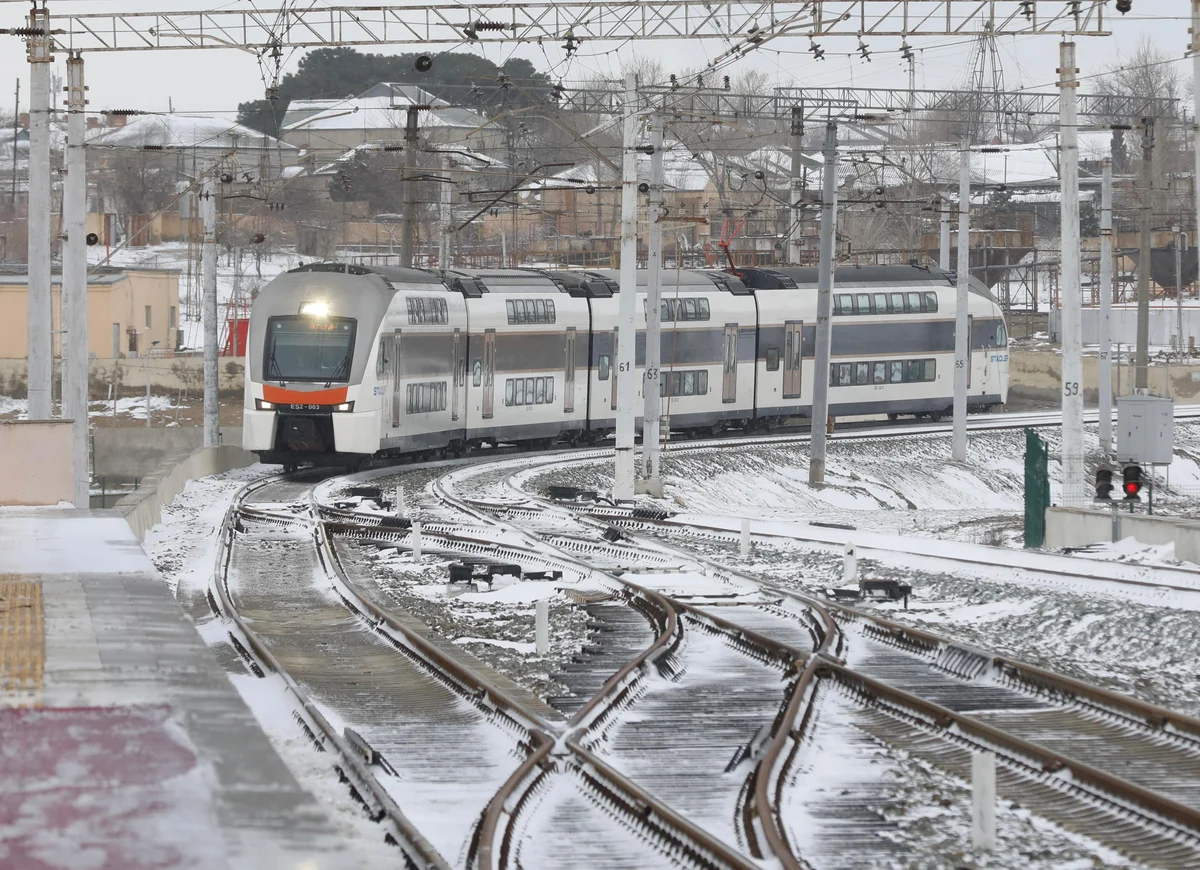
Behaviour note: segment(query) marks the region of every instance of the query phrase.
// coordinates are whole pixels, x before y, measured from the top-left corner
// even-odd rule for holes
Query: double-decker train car
[[[373,456],[463,449],[502,441],[541,444],[601,441],[615,428],[616,353],[620,340],[618,274],[610,271],[466,270],[433,271],[317,263],[280,275],[261,291],[252,307],[244,409],[243,446],[267,461],[294,467],[301,464],[356,465]],[[829,377],[831,415],[911,414],[939,419],[952,409],[955,289],[946,274],[916,267],[843,267],[835,279],[831,371],[815,373],[816,269],[674,270],[664,270],[661,298],[661,370],[645,381],[645,273],[639,273],[634,372],[639,384],[656,382],[672,428],[699,432],[772,427],[789,418],[811,415],[814,377]],[[1002,406],[1007,394],[1007,334],[999,304],[980,285],[970,295],[971,352],[969,410]]]

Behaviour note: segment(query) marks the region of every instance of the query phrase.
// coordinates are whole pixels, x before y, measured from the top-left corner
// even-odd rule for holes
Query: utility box
[[[1173,399],[1140,395],[1117,396],[1118,421],[1116,458],[1118,462],[1152,465],[1169,465],[1173,460]]]

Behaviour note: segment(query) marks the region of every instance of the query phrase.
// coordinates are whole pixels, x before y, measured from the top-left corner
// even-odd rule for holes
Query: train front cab
[[[364,380],[369,358],[373,357],[374,338],[393,291],[381,276],[356,269],[351,272],[308,267],[282,274],[263,289],[252,307],[243,412],[243,447],[257,454],[261,461],[286,465],[356,465],[378,450],[380,398]]]

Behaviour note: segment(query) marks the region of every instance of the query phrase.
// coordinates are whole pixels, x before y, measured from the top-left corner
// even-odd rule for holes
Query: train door
[[[389,346],[387,352],[388,369],[391,389],[391,428],[399,428],[401,419],[401,389],[400,366],[401,332],[398,328],[392,335],[387,337],[389,341]]]
[[[802,390],[801,381],[802,357],[802,343],[803,323],[796,321],[787,321],[785,325],[783,398],[800,398]]]
[[[611,374],[612,378],[611,393],[611,406],[615,413],[617,405],[617,381],[619,365],[619,355],[618,344],[619,340],[618,329],[614,328],[613,332],[612,353]]]
[[[576,327],[569,327],[566,332],[565,346],[564,387],[564,412],[569,413],[574,412],[575,396],[575,370],[576,364],[575,359]]]
[[[967,388],[970,389],[972,385],[973,354],[972,347],[972,341],[974,329],[974,315],[968,315],[967,338]]]
[[[722,399],[724,403],[731,403],[736,401],[738,347],[738,324],[728,322],[725,326],[724,339],[723,370],[723,395]]]
[[[457,421],[459,416],[460,379],[464,373],[463,364],[460,358],[460,329],[456,327],[453,331],[451,368],[452,376],[451,413],[451,421]]]
[[[484,360],[483,383],[482,414],[483,419],[492,419],[494,410],[495,351],[495,343],[496,335],[494,329],[486,329],[484,335]]]

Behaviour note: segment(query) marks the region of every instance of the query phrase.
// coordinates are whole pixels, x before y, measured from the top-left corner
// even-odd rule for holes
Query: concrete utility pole
[[[794,265],[800,264],[802,243],[801,226],[802,208],[801,199],[803,191],[804,170],[802,149],[804,129],[802,106],[794,106],[791,110],[790,145],[790,200],[787,262]]]
[[[451,170],[452,158],[447,155],[443,157],[443,171],[446,179],[441,183],[439,202],[440,242],[439,248],[438,267],[443,269],[449,268],[450,264],[452,245],[451,241],[452,223],[452,200],[453,188],[450,174]]]
[[[826,458],[826,428],[829,415],[829,393],[832,326],[832,306],[837,208],[837,125],[830,121],[826,126],[823,154],[822,185],[822,207],[820,231],[817,315],[813,377],[813,397],[811,417],[811,448],[809,485],[823,488]]]
[[[52,355],[50,194],[50,78],[52,61],[49,12],[44,6],[29,11],[28,59],[30,64],[31,83],[29,135],[28,220],[28,345],[27,358],[28,420],[43,420],[51,418],[53,368]]]
[[[953,429],[952,458],[956,461],[965,462],[967,458],[966,418],[967,414],[967,386],[970,361],[968,308],[969,302],[970,200],[970,151],[968,137],[962,136],[960,143],[959,219],[957,244],[955,346],[955,364],[953,376]]]
[[[408,267],[414,266],[416,219],[416,194],[417,186],[413,178],[415,174],[418,139],[418,107],[409,105],[406,115],[405,136],[405,164],[403,185],[404,209],[402,232],[401,265]]]
[[[62,395],[63,417],[73,420],[74,505],[78,508],[90,507],[88,461],[88,371],[86,222],[87,204],[85,141],[86,137],[84,67],[82,55],[74,51],[67,59],[67,101],[68,122],[63,201],[63,214],[65,243],[62,260],[62,303],[65,334],[62,344]]]
[[[635,378],[637,243],[637,153],[635,149],[638,119],[637,112],[637,76],[631,73],[626,76],[624,116],[621,221],[620,283],[618,328],[612,375],[617,378],[616,438],[614,487],[613,499],[632,500],[636,491],[634,450],[637,383]]]
[[[1137,317],[1135,388],[1142,389],[1148,388],[1149,303],[1150,299],[1151,267],[1151,238],[1153,207],[1153,158],[1155,139],[1155,118],[1146,116],[1143,120],[1142,199],[1140,244],[1138,270],[1139,275]]]
[[[1181,246],[1184,236],[1181,227],[1174,225],[1174,259],[1176,296],[1178,348],[1180,360],[1182,364],[1185,345],[1182,294],[1182,266],[1181,259],[1182,253]]]
[[[939,268],[944,272],[950,272],[951,226],[951,210],[949,202],[944,198],[940,198],[939,211],[940,222],[939,231]]]
[[[650,163],[650,183],[648,213],[647,314],[645,365],[643,382],[644,410],[642,434],[642,473],[645,491],[657,497],[663,495],[660,473],[660,419],[662,374],[661,369],[661,309],[663,165],[663,118],[653,114],[650,118],[650,134],[652,151]]]
[[[1192,0],[1192,16],[1190,52],[1192,59],[1193,85],[1193,138],[1195,205],[1197,219],[1196,230],[1198,259],[1200,259],[1200,0]],[[1198,282],[1200,282],[1200,271],[1198,271]]]
[[[218,365],[218,331],[216,208],[215,186],[211,177],[207,177],[203,182],[201,195],[201,212],[203,227],[203,235],[201,269],[203,278],[203,295],[202,316],[203,320],[204,420],[204,446],[215,446],[219,444]]]
[[[1113,285],[1112,220],[1112,158],[1106,158],[1103,163],[1102,184],[1102,199],[1100,219],[1100,273],[1099,278],[1100,312],[1099,406],[1099,436],[1101,451],[1106,452],[1113,450],[1112,429],[1112,368],[1111,313]]]
[[[1079,185],[1078,171],[1077,72],[1074,42],[1063,42],[1060,46],[1060,128],[1061,238],[1062,386],[1062,455],[1064,502],[1082,504],[1085,498],[1083,427],[1083,387]]]

